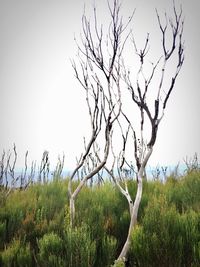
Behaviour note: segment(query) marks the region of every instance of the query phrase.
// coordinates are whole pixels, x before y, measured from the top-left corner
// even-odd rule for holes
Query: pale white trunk
[[[75,217],[75,202],[73,196],[70,197],[70,202],[69,207],[70,207],[69,211],[70,217],[70,224],[72,228]]]
[[[94,176],[103,168],[106,163],[108,157],[110,141],[108,136],[107,137],[107,141],[105,149],[105,153],[103,161],[92,171],[81,180],[77,187],[72,194],[71,187],[71,180],[69,183],[68,192],[69,190],[70,198],[70,206],[69,204],[70,212],[70,222],[71,226],[73,226],[75,217],[75,201],[78,195],[88,180],[92,178]],[[108,132],[107,134],[108,135]]]
[[[140,169],[138,173],[138,180],[137,191],[133,207],[131,210],[131,217],[129,227],[129,229],[126,241],[118,258],[117,261],[121,261],[120,260],[126,261],[128,252],[129,252],[131,239],[131,234],[137,222],[138,211],[140,204],[142,196],[143,182],[143,175],[145,168],[146,165],[151,155],[153,148],[154,147],[150,147],[141,165]]]
[[[136,224],[137,220],[138,211],[141,200],[142,194],[142,177],[139,177],[139,174],[138,176],[138,183],[136,196],[133,207],[131,211],[131,217],[129,227],[128,235],[126,241],[120,254],[118,258],[118,260],[125,260],[127,256],[128,250],[129,252],[130,245],[131,233],[134,228],[135,224]]]

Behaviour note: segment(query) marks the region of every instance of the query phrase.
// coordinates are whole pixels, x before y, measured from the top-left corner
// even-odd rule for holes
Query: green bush
[[[200,256],[199,252],[200,242],[200,216],[199,212],[198,214],[191,210],[190,210],[181,216],[181,227],[182,225],[181,233],[183,245],[182,262],[182,266],[192,266],[196,264],[200,266]]]
[[[25,246],[21,246],[17,254],[17,263],[19,267],[28,267],[32,266],[32,257],[30,249],[30,245],[28,244]]]
[[[125,265],[123,261],[121,260],[117,260],[119,261],[115,261],[114,265],[110,266],[113,267],[125,267]]]
[[[199,248],[198,241],[200,237],[199,221],[199,217],[193,210],[184,214],[179,214],[173,205],[169,206],[164,196],[160,194],[160,197],[152,199],[145,210],[145,214],[141,225],[138,225],[134,230],[132,234],[131,247],[131,256],[132,262],[142,267],[151,267],[155,266],[162,267],[169,266],[178,267],[197,266],[193,264],[199,264],[198,252]]]
[[[16,263],[17,254],[18,254],[20,247],[20,241],[18,240],[13,240],[7,248],[6,247],[4,251],[3,251],[1,255],[3,264],[6,267],[17,266]]]
[[[64,266],[63,255],[63,248],[64,248],[62,239],[56,234],[52,232],[52,233],[45,234],[38,242],[39,252],[38,256],[39,260],[44,267],[47,266],[47,267]]]
[[[127,200],[112,183],[107,182],[100,186],[84,187],[76,201],[76,215],[74,228],[70,228],[69,211],[69,205],[67,201],[67,180],[57,180],[41,185],[31,185],[26,191],[14,190],[0,206],[0,266],[27,266],[32,267],[36,266],[93,267],[107,267],[111,265],[119,254],[127,236],[130,218]],[[200,266],[200,179],[200,172],[189,172],[184,177],[169,177],[164,184],[159,181],[152,181],[144,182],[142,201],[139,209],[138,224],[132,234],[130,257],[130,266],[145,267],[157,266],[162,267],[195,267]],[[133,200],[136,192],[136,182],[128,180],[128,187]]]
[[[200,193],[199,195],[200,189],[200,172],[194,171],[178,179],[170,178],[167,180],[166,189],[166,195],[169,203],[174,204],[175,204],[180,213],[187,211],[187,210],[192,208],[194,210],[198,212],[200,211]]]
[[[82,226],[71,228],[69,225],[67,229],[65,229],[64,242],[65,251],[67,267],[84,267],[93,266],[93,265],[95,258],[96,244],[94,243],[96,242],[91,239],[90,232],[88,228],[85,224],[80,225]]]
[[[32,258],[30,250],[30,246],[28,244],[25,246],[23,246],[19,240],[14,239],[11,243],[1,254],[2,262],[3,266],[8,267],[28,267],[32,266]]]
[[[6,223],[4,222],[1,223],[0,221],[0,249],[3,249],[3,244],[5,244],[6,240]]]

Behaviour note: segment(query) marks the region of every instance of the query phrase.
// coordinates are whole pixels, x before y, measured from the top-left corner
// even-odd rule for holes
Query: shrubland
[[[11,192],[7,198],[1,197],[0,216],[0,265],[9,267],[38,266],[89,267],[89,266],[100,267],[111,266],[122,247],[127,235],[130,217],[126,200],[112,182],[105,182],[101,185],[85,186],[78,197],[77,202],[75,226],[71,227],[67,195],[68,179],[58,179],[44,184],[33,184],[25,190],[16,189]],[[167,266],[179,267],[200,266],[200,171],[196,170],[187,173],[181,177],[169,176],[165,182],[151,180],[144,182],[143,194],[138,216],[138,223],[132,234],[128,266],[148,267],[153,266],[163,267]],[[136,187],[136,181],[127,181],[133,200],[135,195]]]
[[[77,60],[70,60],[77,81],[84,92],[90,124],[89,139],[84,137],[84,146],[76,165],[70,176],[64,181],[59,179],[65,159],[58,158],[58,165],[52,175],[57,178],[49,183],[50,164],[48,151],[44,151],[37,175],[37,184],[34,185],[36,173],[36,162],[32,162],[30,175],[27,176],[28,150],[25,155],[25,167],[21,174],[16,176],[15,167],[17,156],[16,146],[7,154],[3,151],[0,167],[0,184],[2,191],[0,216],[1,248],[0,261],[3,266],[55,266],[82,267],[91,266],[102,267],[111,266],[114,262],[114,267],[131,266],[194,266],[199,263],[199,234],[198,195],[195,190],[199,183],[199,174],[189,173],[184,177],[177,179],[170,177],[164,184],[158,181],[150,182],[144,181],[146,167],[156,142],[159,125],[164,116],[168,102],[183,64],[185,44],[183,35],[184,23],[182,7],[177,8],[173,0],[172,16],[164,13],[164,22],[156,9],[156,15],[161,36],[160,49],[156,49],[156,59],[150,43],[150,33],[145,34],[145,39],[141,48],[135,37],[133,19],[135,10],[130,11],[129,17],[124,18],[121,0],[107,0],[107,13],[109,21],[102,20],[98,15],[94,4],[92,19],[84,11],[81,21],[82,30],[79,39],[75,39],[77,50]],[[113,183],[105,182],[101,185],[93,183],[94,176],[99,176],[101,182],[104,169]],[[126,147],[133,151],[133,157],[130,161]],[[126,109],[129,99],[132,104],[130,109]],[[132,179],[132,171],[136,177],[137,182]],[[111,170],[106,164],[111,161]],[[195,184],[194,188],[188,180]],[[128,172],[131,178],[127,179]],[[173,68],[169,67],[173,62]]]

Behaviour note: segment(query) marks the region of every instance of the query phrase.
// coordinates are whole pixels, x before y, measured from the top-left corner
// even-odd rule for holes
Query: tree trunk
[[[70,223],[71,227],[73,227],[75,216],[75,201],[79,193],[85,184],[87,180],[87,177],[86,177],[82,180],[81,180],[79,184],[75,190],[71,195],[69,201],[70,201],[69,205],[70,211]]]
[[[131,215],[131,219],[130,221],[128,235],[126,241],[120,254],[118,258],[118,260],[122,260],[125,261],[127,257],[127,254],[129,250],[130,246],[131,234],[137,221],[137,218],[139,206],[141,201],[142,193],[142,189],[143,185],[142,180],[142,175],[140,178],[138,174],[138,181],[137,192],[134,204]]]
[[[107,139],[106,149],[104,159],[98,166],[81,180],[76,189],[75,189],[73,193],[71,191],[71,184],[70,185],[69,187],[70,201],[69,207],[70,211],[70,223],[72,227],[73,227],[75,216],[75,201],[78,195],[88,180],[92,178],[94,176],[103,168],[106,163],[107,157],[108,157],[109,149],[109,139]],[[70,180],[70,184],[71,182]]]
[[[70,217],[70,224],[72,228],[74,222],[75,216],[75,201],[73,196],[71,196],[70,199],[69,207],[70,207],[69,211]]]
[[[127,261],[127,257],[130,247],[131,238],[131,234],[137,222],[138,211],[140,204],[142,196],[143,184],[143,175],[145,168],[146,165],[150,157],[153,150],[153,147],[149,147],[148,153],[146,155],[142,163],[138,173],[138,182],[137,191],[133,207],[131,211],[131,217],[129,227],[128,235],[125,243],[119,256],[117,260],[117,262],[120,261],[126,262]]]

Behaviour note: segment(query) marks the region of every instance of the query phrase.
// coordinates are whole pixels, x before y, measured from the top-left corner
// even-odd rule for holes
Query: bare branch
[[[5,164],[5,156],[6,154],[4,150],[3,149],[2,157],[1,155],[0,168],[0,186],[3,186],[4,185],[4,181],[5,167],[6,169]]]
[[[49,152],[48,151],[44,151],[42,157],[42,159],[40,165],[38,177],[38,182],[41,183],[41,182],[45,183],[49,180],[48,179],[50,168],[49,156]]]
[[[21,189],[26,187],[26,183],[27,185],[26,180],[27,168],[28,166],[27,165],[28,151],[26,151],[25,158],[25,167],[24,172],[23,170],[20,179],[21,177],[20,186]]]
[[[174,51],[176,47],[176,45],[177,39],[180,33],[181,31],[182,33],[183,26],[182,13],[182,6],[180,9],[179,15],[176,10],[175,3],[173,3],[173,8],[175,20],[174,22],[172,19],[168,19],[166,13],[165,14],[166,21],[165,26],[162,26],[162,25],[157,9],[156,12],[158,21],[160,29],[162,33],[163,49],[165,57],[165,60],[167,60],[170,58]],[[172,41],[171,48],[167,49],[166,46],[166,32],[168,25],[168,20],[171,27],[172,39]]]

